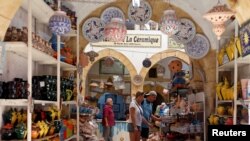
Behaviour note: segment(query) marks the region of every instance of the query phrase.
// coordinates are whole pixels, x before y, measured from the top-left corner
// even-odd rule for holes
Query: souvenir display
[[[209,53],[210,45],[208,40],[204,35],[198,34],[197,33],[193,40],[186,44],[185,50],[189,57],[193,58],[194,59],[200,59],[207,55],[208,51]]]
[[[105,24],[109,23],[110,22],[112,18],[121,18],[124,22],[125,20],[125,16],[121,9],[120,9],[116,7],[110,7],[108,8],[107,8],[103,11],[101,15],[101,19],[104,23]]]
[[[85,38],[87,40],[90,42],[95,42],[102,41],[102,40],[104,37],[104,24],[100,18],[93,17],[91,18],[90,18],[86,21],[85,22],[82,27],[82,31]]]
[[[128,16],[131,21],[132,21],[136,24],[143,25],[147,23],[151,18],[152,14],[152,9],[149,3],[145,1],[141,1],[140,6],[138,7],[134,7],[131,2],[128,8]]]
[[[179,31],[174,35],[173,36],[174,39],[178,42],[183,43],[187,43],[189,42],[195,37],[196,33],[196,28],[194,24],[191,20],[185,18],[181,18],[180,20]]]
[[[240,39],[242,51],[242,55],[243,57],[249,54],[250,52],[250,39],[249,41],[250,33],[250,26],[249,21],[248,23],[241,27],[240,30]]]

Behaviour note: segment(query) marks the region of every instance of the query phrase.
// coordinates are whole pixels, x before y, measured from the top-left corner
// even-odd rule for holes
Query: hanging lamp
[[[179,27],[180,23],[176,15],[175,10],[172,9],[170,4],[170,0],[169,1],[169,5],[170,9],[165,10],[164,13],[163,17],[161,18],[160,25],[160,29],[163,33],[169,35],[167,36],[171,36],[173,35],[179,31]]]
[[[51,16],[49,20],[49,27],[52,33],[56,34],[57,35],[63,35],[69,32],[70,32],[71,28],[71,21],[69,17],[67,16],[65,12],[60,10],[60,0],[58,2],[58,10],[54,13],[55,14]]]
[[[109,23],[105,26],[104,33],[104,37],[106,41],[117,42],[123,42],[125,38],[127,33],[127,29],[124,21],[122,20],[124,19],[118,18],[112,18],[110,23]]]
[[[224,23],[232,17],[235,13],[228,8],[227,7],[225,4],[223,6],[220,2],[220,0],[218,0],[218,1],[217,5],[216,5],[203,16],[203,17],[209,21],[213,24],[213,31],[216,35],[218,40],[222,37],[221,36],[225,30],[225,26]]]

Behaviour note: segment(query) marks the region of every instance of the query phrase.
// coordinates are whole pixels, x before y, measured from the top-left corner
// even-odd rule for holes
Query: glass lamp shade
[[[162,17],[160,22],[161,26],[160,29],[161,31],[169,36],[171,36],[178,32],[179,30],[179,25],[180,23],[178,19],[177,18],[175,11],[171,9],[167,10],[165,10],[164,13],[163,17]]]
[[[56,34],[57,35],[63,35],[67,33],[71,30],[71,21],[64,11],[56,11],[54,15],[51,18],[50,16],[49,23],[49,27],[52,33]]]
[[[127,33],[127,29],[124,21],[120,18],[112,18],[110,23],[109,23],[105,26],[104,33],[104,37],[106,41],[116,42],[120,42],[124,41],[125,38]]]

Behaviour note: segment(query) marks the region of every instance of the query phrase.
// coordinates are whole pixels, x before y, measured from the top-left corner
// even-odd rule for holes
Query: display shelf
[[[232,103],[234,101],[232,100],[218,100],[217,102],[218,104],[227,103]]]
[[[69,138],[63,140],[65,141],[69,141],[73,139],[77,138],[77,135],[74,135]]]
[[[46,24],[50,23],[49,22],[50,17],[54,14],[54,11],[43,1],[45,0],[32,0],[31,3],[31,5],[32,15],[41,22]],[[24,0],[22,4],[22,7],[28,11],[28,0]]]
[[[53,101],[39,100],[34,100],[34,104],[42,104],[40,105],[52,104],[56,105],[57,103],[57,101]]]
[[[63,101],[62,104],[67,105],[76,105],[78,103],[75,101]]]
[[[237,66],[240,67],[245,65],[246,64],[250,64],[250,60],[249,62],[250,58],[250,55],[248,55],[244,57],[240,57],[236,59]],[[234,69],[234,60],[231,61],[226,63],[218,67],[219,71],[222,71]]]
[[[34,48],[32,48],[32,60],[37,62],[39,64],[54,65],[55,67],[57,63],[57,59],[45,53]],[[28,48],[26,43],[22,42],[5,42],[6,50],[7,51],[11,52],[16,53],[16,54],[21,56],[27,58],[28,54]],[[66,62],[61,62],[60,64],[62,69],[65,70],[76,70],[76,66],[70,64],[64,63]]]
[[[42,141],[50,139],[59,135],[57,132],[56,134],[49,136],[47,136],[42,138],[36,139],[31,140],[33,141]],[[3,141],[28,141],[26,139],[24,140],[20,140],[14,139],[12,140],[0,140]]]
[[[27,106],[27,99],[0,99],[0,106]]]
[[[246,104],[250,104],[250,99],[246,100],[237,100],[236,103],[238,105]]]
[[[57,136],[59,136],[59,134],[57,132],[56,134],[49,136],[44,137],[42,138],[36,139],[32,139],[32,141],[41,141],[48,140]]]

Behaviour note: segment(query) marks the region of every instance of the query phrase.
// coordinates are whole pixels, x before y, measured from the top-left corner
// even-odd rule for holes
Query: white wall
[[[21,7],[20,7],[18,11],[16,13],[14,17],[11,22],[10,26],[14,26],[21,29],[24,27],[28,27],[28,14],[26,10]],[[44,24],[40,23],[39,24],[39,20],[36,20],[33,16],[32,21],[32,32],[33,32],[37,34],[45,40],[48,41],[51,37],[51,32],[49,30],[48,26]]]

